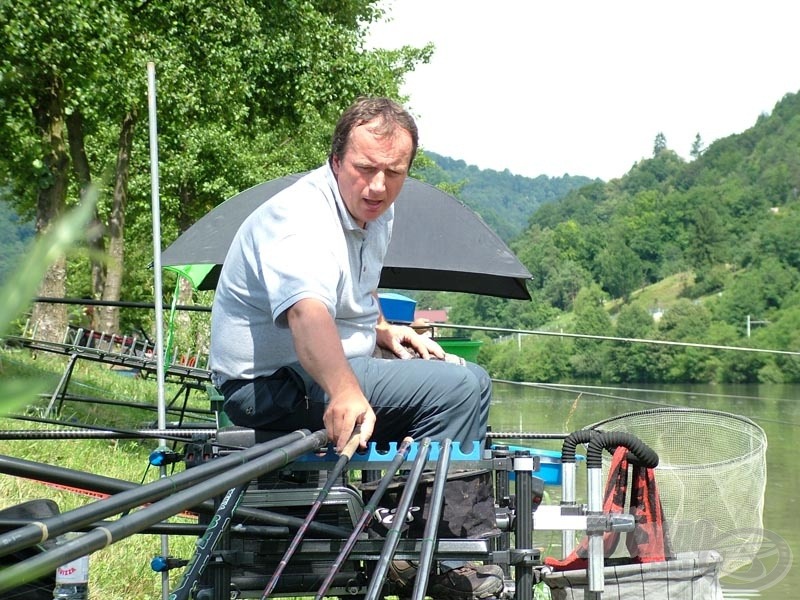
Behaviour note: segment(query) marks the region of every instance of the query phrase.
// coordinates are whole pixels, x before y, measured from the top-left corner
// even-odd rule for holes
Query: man
[[[382,317],[376,292],[393,225],[394,205],[417,151],[418,133],[413,118],[398,104],[386,98],[361,98],[343,113],[334,132],[328,164],[311,172],[255,210],[240,227],[224,262],[212,309],[211,348],[212,379],[225,397],[225,414],[237,425],[282,430],[325,428],[336,448],[341,449],[359,425],[361,447],[370,440],[382,445],[408,436],[441,440],[447,438],[467,444],[485,439],[492,383],[484,370],[471,363],[463,366],[446,361],[441,346],[409,327],[390,324]],[[454,569],[432,579],[428,591],[460,598],[486,598],[502,590],[502,571],[494,565]],[[418,355],[420,360],[394,360],[374,356],[377,348],[403,359]]]

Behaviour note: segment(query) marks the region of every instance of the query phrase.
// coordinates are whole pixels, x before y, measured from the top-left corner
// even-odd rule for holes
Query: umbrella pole
[[[365,600],[377,600],[383,587],[386,575],[400,539],[402,529],[404,525],[420,480],[430,449],[431,438],[425,437],[418,447],[418,454],[414,462],[398,504],[396,511],[392,519],[392,523],[380,554],[380,558],[371,577]]]
[[[154,293],[156,333],[157,383],[158,423],[159,429],[166,429],[166,406],[164,396],[164,380],[165,374],[163,350],[163,316],[161,258],[161,236],[158,155],[156,111],[156,86],[155,65],[152,61],[147,63],[148,89],[148,103],[150,150],[152,222],[153,238],[154,266]],[[169,584],[168,572],[162,574],[162,600],[168,600]],[[164,556],[169,556],[168,536],[161,536],[161,551]],[[162,465],[159,469],[161,477],[166,476],[166,466]],[[162,440],[160,446],[166,446],[166,440]]]
[[[321,600],[327,592],[333,580],[353,548],[359,536],[369,523],[378,504],[400,466],[405,459],[413,442],[412,437],[405,437],[397,452],[380,483],[362,512],[358,522],[333,564],[316,595],[314,600]]]
[[[309,526],[327,497],[335,482],[349,461],[358,446],[360,439],[360,427],[357,427],[342,451],[338,460],[334,467],[328,474],[327,480],[304,520],[281,559],[261,596],[261,600],[266,600],[272,592],[289,561],[297,549]]]

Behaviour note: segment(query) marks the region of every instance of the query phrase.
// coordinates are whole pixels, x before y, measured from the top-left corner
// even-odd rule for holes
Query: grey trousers
[[[466,454],[473,450],[469,442],[484,442],[491,398],[491,380],[485,370],[472,362],[461,365],[438,360],[403,360],[368,357],[357,357],[349,361],[358,380],[377,417],[376,427],[371,440],[380,446],[399,441],[407,435],[419,440],[429,436],[434,442],[448,438],[459,443]],[[298,363],[280,369],[274,375],[253,380],[234,380],[224,383],[220,390],[225,399],[224,410],[234,424],[253,428],[287,431],[305,428],[313,431],[324,428],[322,418],[328,399],[325,393]]]

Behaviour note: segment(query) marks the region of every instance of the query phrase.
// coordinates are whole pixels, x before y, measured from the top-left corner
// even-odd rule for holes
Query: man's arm
[[[287,321],[293,337],[296,352],[300,363],[329,396],[329,403],[323,417],[328,436],[338,450],[344,447],[357,425],[361,425],[360,444],[364,448],[374,429],[376,417],[357,380],[345,356],[335,323],[322,302],[312,299],[302,299],[287,310]]]

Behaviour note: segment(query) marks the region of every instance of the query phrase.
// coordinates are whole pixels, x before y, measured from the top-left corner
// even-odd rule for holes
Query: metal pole
[[[159,178],[156,109],[156,90],[155,65],[152,61],[147,63],[148,87],[148,101],[151,177],[151,199],[152,211],[154,292],[156,336],[158,428],[166,429],[166,408],[164,396],[163,318],[161,256]],[[168,600],[169,594],[169,574],[165,571],[162,575],[162,600]],[[163,556],[169,556],[169,547],[168,536],[161,536],[161,550]],[[161,466],[159,470],[161,477],[167,476],[166,466]],[[166,440],[160,440],[160,446],[166,446]]]
[[[533,544],[533,488],[532,481],[534,466],[534,460],[528,450],[516,452],[513,459],[513,466],[515,474],[516,515],[515,544],[517,550],[531,552]],[[515,561],[515,574],[516,596],[517,600],[532,600],[534,579],[533,574],[533,567],[527,555],[522,554],[519,561]]]
[[[589,444],[587,453],[588,495],[587,507],[589,516],[598,516],[603,514],[602,453],[604,449],[605,437],[601,434],[593,437]],[[602,531],[589,531],[588,536],[588,564],[587,568],[588,586],[585,595],[587,599],[599,600],[604,589],[604,548]]]
[[[115,503],[115,510],[111,514],[122,512],[123,501],[120,496],[122,492],[140,490],[143,486],[126,481],[88,473],[0,455],[0,473],[80,488],[88,488],[92,491],[117,495],[103,501],[105,507]],[[237,460],[245,455],[236,453],[228,457],[220,458],[170,477],[147,484],[146,497],[142,496],[142,502],[148,502],[173,492],[176,480],[185,483],[184,477],[201,479],[209,475],[238,465]],[[261,509],[239,506],[236,512],[237,516],[260,522],[297,529],[302,523],[302,519]],[[289,442],[311,435],[307,429],[289,434],[291,439],[284,437],[264,443],[244,452],[248,453],[258,447],[263,449],[251,457],[260,456]],[[348,529],[320,522],[310,524],[309,528],[322,537],[343,538],[351,533]],[[213,514],[215,508],[210,500],[190,506],[191,510],[205,514]],[[94,503],[63,514],[57,519],[70,518],[75,511],[89,510],[98,503]],[[48,539],[52,537],[60,520],[48,523]],[[32,545],[40,541],[42,532],[39,528],[33,534],[33,541],[26,539]],[[0,537],[5,542],[8,538],[12,544],[22,542],[13,538]],[[0,544],[0,556],[10,551]],[[161,490],[160,494],[154,494],[156,489]],[[232,462],[221,462],[229,458]],[[180,485],[182,490],[188,485]]]

